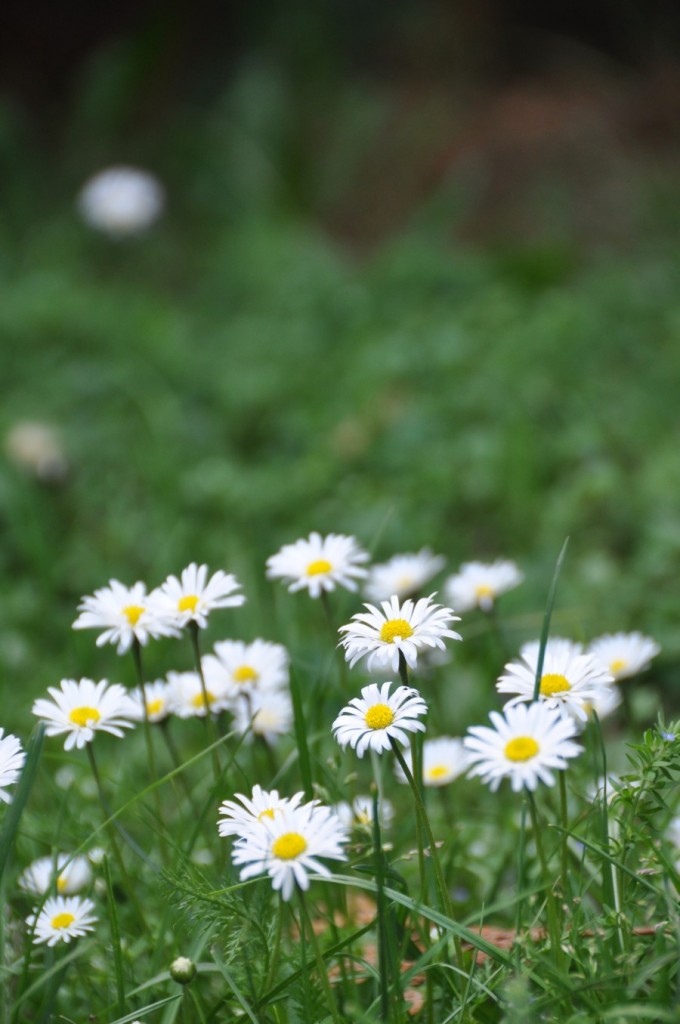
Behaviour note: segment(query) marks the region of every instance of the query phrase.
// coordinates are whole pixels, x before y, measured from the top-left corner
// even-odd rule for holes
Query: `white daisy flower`
[[[331,872],[318,858],[345,860],[343,845],[347,839],[346,833],[336,815],[329,809],[314,801],[298,806],[284,808],[272,818],[261,818],[261,828],[236,841],[231,852],[234,865],[241,867],[240,878],[244,880],[266,873],[270,876],[274,890],[279,891],[284,900],[290,900],[296,886],[305,891],[310,885],[309,873],[316,873],[328,878]]]
[[[330,534],[325,537],[313,531],[309,537],[283,546],[280,551],[266,559],[267,579],[279,579],[288,584],[289,593],[307,588],[312,598],[318,598],[323,591],[333,591],[337,585],[354,592],[357,588],[356,580],[364,578],[368,572],[359,564],[369,560],[369,556],[352,536]]]
[[[15,784],[18,780],[25,761],[25,755],[20,740],[12,734],[4,735],[4,729],[0,726],[0,800],[6,803],[11,803],[11,797],[6,791],[6,787]]]
[[[417,601],[407,600],[401,604],[397,596],[393,596],[387,601],[381,602],[381,609],[368,603],[364,605],[369,611],[355,614],[350,623],[340,627],[339,632],[345,633],[340,642],[345,651],[345,657],[351,667],[364,656],[368,655],[366,668],[370,672],[374,662],[398,672],[400,652],[411,669],[416,666],[419,649],[423,647],[445,649],[443,637],[460,640],[461,636],[447,627],[450,622],[459,620],[452,609],[432,603],[433,594]]]
[[[583,721],[587,719],[587,704],[593,705],[600,697],[600,690],[613,682],[613,678],[596,657],[588,654],[574,654],[568,644],[558,643],[551,646],[546,644],[538,700],[565,713],[571,712]],[[500,677],[496,685],[498,692],[516,694],[504,707],[511,707],[519,703],[533,701],[539,649],[539,644],[525,648],[521,660],[508,663],[505,667],[505,674]]]
[[[214,655],[206,655],[202,660],[206,681],[219,677],[232,699],[257,690],[268,691],[288,688],[289,683],[288,654],[285,646],[259,639],[249,643],[228,640],[216,643],[214,647]]]
[[[218,687],[213,679],[209,686],[206,680],[206,691],[204,695],[200,677],[197,672],[168,672],[167,676],[168,680],[167,698],[172,712],[181,718],[206,717],[206,697],[210,713],[218,714],[229,707],[230,701],[224,685]]]
[[[34,930],[33,942],[36,944],[45,943],[49,946],[54,946],[61,942],[69,943],[72,939],[83,935],[92,930],[98,919],[93,915],[94,903],[90,900],[75,896],[57,896],[48,898],[40,911],[36,911],[26,919],[26,923]]]
[[[149,722],[156,723],[165,719],[170,713],[172,709],[169,688],[169,684],[164,680],[161,679],[145,683],[144,688],[138,687],[130,692],[130,697],[135,706],[134,721],[143,722],[148,717]]]
[[[602,661],[616,681],[633,676],[647,669],[651,661],[660,651],[660,646],[651,638],[645,636],[639,632],[628,633],[621,632],[614,634],[608,634],[592,641],[589,647],[589,651]]]
[[[583,749],[572,740],[576,733],[576,723],[543,703],[535,703],[505,708],[503,715],[491,711],[490,718],[494,728],[482,726],[471,727],[464,741],[471,765],[467,777],[479,776],[483,782],[489,783],[492,791],[496,791],[504,777],[509,777],[513,791],[518,792],[523,788],[535,790],[539,782],[552,786],[554,782],[553,770],[561,770],[567,767],[568,759],[577,756]]]
[[[353,698],[337,717],[332,726],[336,741],[345,749],[348,745],[355,749],[360,758],[368,748],[380,752],[391,748],[390,738],[394,739],[403,746],[408,744],[408,732],[425,731],[425,726],[418,717],[427,713],[427,705],[416,689],[400,685],[391,696],[389,692],[392,683],[388,681],[379,686],[371,683],[362,689],[360,698]]]
[[[93,740],[96,731],[105,731],[119,737],[124,736],[123,729],[132,727],[136,707],[121,684],[109,684],[106,679],[96,683],[90,679],[84,678],[79,681],[69,679],[61,680],[60,689],[48,687],[52,702],[42,698],[34,701],[32,713],[47,722],[46,735],[53,736],[66,733],[65,750],[80,749]]]
[[[343,826],[349,831],[353,829],[362,829],[370,828],[373,823],[373,800],[371,796],[359,795],[350,802],[341,802],[334,806],[334,810]],[[380,824],[381,828],[389,828],[393,821],[395,813],[393,804],[388,800],[383,798],[379,810]]]
[[[294,720],[292,702],[287,691],[254,691],[248,698],[242,697],[232,709],[234,713],[234,729],[240,733],[245,733],[245,743],[252,742],[253,735],[261,737],[270,745],[274,745],[280,736],[290,734]]]
[[[219,807],[218,832],[221,837],[233,835],[244,836],[260,826],[264,818],[271,819],[288,807],[298,807],[305,793],[300,792],[289,798],[280,797],[277,790],[266,791],[256,784],[253,788],[251,798],[241,794],[235,794],[235,799],[224,801]]]
[[[105,630],[96,640],[97,647],[109,643],[117,643],[117,654],[124,654],[131,646],[134,639],[144,646],[150,638],[179,635],[167,618],[150,606],[144,582],[137,582],[131,587],[127,587],[113,578],[107,587],[96,590],[94,595],[84,597],[78,609],[81,613],[73,624],[74,629],[96,628]]]
[[[245,601],[244,595],[233,593],[241,587],[235,576],[219,570],[208,579],[208,566],[192,563],[182,571],[180,579],[173,575],[169,576],[166,581],[149,596],[149,603],[176,626],[182,628],[193,621],[202,629],[207,626],[209,612],[215,609],[241,606]]]
[[[468,756],[464,748],[463,742],[460,738],[440,737],[432,739],[426,739],[423,744],[422,761],[422,780],[424,786],[439,787],[446,785],[462,774],[468,766]],[[396,763],[394,767],[398,781],[405,784],[407,780],[400,765]],[[404,757],[409,769],[413,773],[411,750],[404,751]]]
[[[598,719],[602,720],[609,716],[618,708],[622,701],[621,693],[618,687],[612,684],[608,684],[598,688],[597,696],[589,701],[585,701],[582,707],[589,721],[593,718],[593,713],[597,714]],[[576,719],[581,729],[585,724],[582,718],[576,715],[572,706],[567,705],[567,709]]]
[[[51,483],[62,483],[69,473],[69,460],[58,432],[53,426],[48,423],[37,421],[20,421],[14,424],[5,436],[4,443],[5,452],[11,460],[42,482]]]
[[[515,563],[508,560],[497,560],[493,563],[469,562],[461,565],[459,572],[449,577],[445,582],[443,588],[447,600],[460,611],[466,611],[479,606],[485,612],[490,611],[499,595],[519,585],[525,577]]]
[[[424,548],[417,553],[398,554],[385,563],[374,565],[370,568],[364,590],[366,597],[373,601],[387,600],[395,594],[400,600],[415,594],[442,569],[446,561],[443,556],[433,554],[429,548]]]
[[[78,207],[82,217],[88,225],[115,238],[140,234],[153,224],[161,214],[165,199],[164,191],[158,180],[148,172],[122,165],[109,168],[95,175],[83,187],[78,197]]]
[[[54,887],[59,895],[72,895],[89,886],[92,880],[92,871],[87,858],[83,856],[73,857],[63,852],[52,856],[45,856],[37,859],[23,871],[18,880],[18,885],[24,890],[37,895],[43,895]]]

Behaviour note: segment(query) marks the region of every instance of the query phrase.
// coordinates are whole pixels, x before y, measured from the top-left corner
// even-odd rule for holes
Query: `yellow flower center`
[[[216,699],[214,694],[207,690],[206,689],[205,697],[202,691],[196,694],[191,701],[192,706],[196,708],[203,708],[213,703]]]
[[[145,610],[143,606],[139,605],[128,605],[122,609],[123,613],[126,617],[130,626],[134,627]]]
[[[368,709],[365,715],[365,721],[368,728],[375,730],[387,728],[393,722],[394,718],[393,712],[387,704],[377,704]]]
[[[483,584],[476,585],[475,591],[475,595],[478,600],[493,598],[495,597],[495,590],[488,584]]]
[[[448,774],[449,770],[447,766],[443,765],[436,765],[431,768],[427,773],[427,777],[432,780],[439,779]]]
[[[557,673],[548,673],[542,676],[540,687],[540,695],[548,697],[568,692],[572,687],[564,675]]]
[[[242,665],[235,669],[232,675],[234,682],[241,684],[243,684],[259,679],[259,674],[255,669],[248,665]]]
[[[520,762],[525,762],[533,758],[539,751],[539,746],[534,738],[526,736],[520,736],[512,739],[506,744],[504,752],[506,757],[511,761]]]
[[[75,708],[70,712],[69,717],[70,721],[75,725],[80,727],[84,727],[92,723],[98,722],[101,716],[98,710],[94,708],[86,706]]]
[[[386,643],[394,643],[395,638],[406,639],[412,636],[414,631],[410,624],[404,619],[390,619],[383,624],[380,631],[380,640]]]
[[[164,702],[163,698],[159,698],[147,702],[147,714],[152,715],[157,714],[161,712],[164,706]]]
[[[307,567],[307,575],[312,576],[327,573],[332,570],[332,564],[328,561],[324,559],[319,559],[310,563]]]
[[[273,843],[272,850],[273,855],[284,860],[291,860],[296,858],[305,851],[307,847],[307,843],[303,836],[295,832],[290,832],[282,835]]]
[[[274,810],[269,808],[262,810],[258,815],[257,818],[260,822],[264,818],[274,819]]]
[[[68,912],[61,912],[53,917],[51,920],[51,926],[56,930],[61,930],[69,927],[75,920],[75,915]]]
[[[57,891],[62,894],[66,889],[68,885],[68,880],[63,874],[58,876],[56,884]]]
[[[178,602],[178,611],[195,613],[199,601],[199,597],[193,594],[191,595],[185,595],[180,598]]]
[[[615,675],[621,672],[626,668],[628,663],[626,659],[622,658],[618,658],[613,660],[610,664],[610,669],[611,673]]]

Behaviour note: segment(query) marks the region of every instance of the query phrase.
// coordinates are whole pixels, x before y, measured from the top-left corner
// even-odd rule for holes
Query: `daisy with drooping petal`
[[[208,566],[192,563],[182,571],[181,579],[171,574],[162,585],[149,595],[149,604],[179,629],[194,621],[201,628],[206,628],[210,611],[216,609],[242,606],[246,600],[244,595],[233,593],[241,587],[235,576],[219,570],[208,579]]]
[[[274,890],[280,892],[285,902],[291,899],[296,886],[305,891],[310,887],[309,873],[315,873],[327,877],[332,873],[318,858],[345,860],[343,845],[347,839],[346,833],[336,815],[328,808],[314,802],[282,808],[273,818],[262,816],[260,828],[235,842],[232,852],[233,863],[241,868],[240,877],[242,881],[265,873],[270,876]]]
[[[0,800],[6,803],[11,803],[11,796],[6,791],[6,787],[15,784],[19,777],[25,761],[25,756],[20,740],[12,734],[4,735],[4,729],[0,726]]]
[[[491,711],[490,718],[494,727],[476,726],[470,728],[464,742],[471,766],[468,771],[468,777],[479,776],[493,791],[497,790],[503,778],[509,777],[513,791],[518,792],[523,788],[534,791],[540,781],[551,786],[555,783],[553,771],[565,769],[569,759],[578,755],[583,749],[572,740],[576,733],[576,723],[543,703],[536,702],[531,704],[505,708],[503,714]]]
[[[447,600],[458,610],[465,611],[478,607],[486,612],[490,611],[499,595],[519,585],[525,577],[513,561],[497,559],[494,563],[470,562],[461,565],[459,572],[449,577],[444,584],[444,592]]]
[[[201,678],[197,672],[168,672],[167,676],[168,680],[167,698],[172,712],[181,718],[206,717],[206,702],[211,713],[217,714],[229,707],[230,701],[224,685],[218,686],[214,680],[206,684],[205,695],[201,682]]]
[[[427,713],[427,705],[416,689],[401,685],[390,695],[391,681],[387,681],[380,686],[371,683],[362,689],[361,697],[352,699],[334,721],[332,728],[336,740],[344,749],[348,745],[355,749],[358,756],[362,757],[367,748],[379,752],[391,748],[391,738],[403,746],[408,745],[408,732],[425,731],[425,726],[418,717]]]
[[[261,737],[270,745],[274,745],[280,736],[290,734],[294,722],[292,702],[289,693],[285,691],[255,691],[248,698],[242,697],[232,709],[234,713],[234,730],[245,734],[245,743],[252,742],[253,736]]]
[[[23,889],[36,895],[42,895],[54,887],[59,895],[72,895],[89,886],[92,880],[92,871],[87,858],[83,856],[72,857],[68,854],[60,853],[55,856],[45,856],[37,859],[23,871],[18,880],[18,885]]]
[[[613,678],[596,657],[588,654],[574,654],[568,644],[563,642],[551,646],[546,644],[539,691],[539,701],[565,713],[571,712],[583,721],[587,718],[586,705],[591,705],[599,699],[601,688],[613,683]],[[511,707],[521,702],[533,701],[539,651],[539,645],[523,647],[524,652],[520,660],[508,663],[505,667],[505,674],[500,677],[496,685],[498,692],[516,694],[504,707]]]
[[[422,780],[424,786],[439,787],[446,785],[462,774],[468,766],[468,757],[461,738],[439,737],[432,739],[426,739],[423,744],[422,761]],[[406,784],[408,780],[397,762],[395,766],[395,773],[399,782]],[[411,751],[407,749],[404,753],[404,758],[411,773],[413,772]]]
[[[300,792],[289,798],[280,797],[277,790],[266,791],[256,784],[253,788],[251,798],[241,794],[235,794],[235,800],[225,800],[219,807],[218,832],[220,836],[236,835],[241,836],[248,834],[255,828],[259,827],[264,818],[272,819],[286,807],[298,807],[305,793]]]
[[[333,591],[337,585],[354,592],[357,588],[356,580],[364,578],[368,571],[360,565],[369,560],[369,556],[352,536],[330,534],[325,537],[313,531],[307,539],[301,539],[291,544],[284,545],[279,552],[269,557],[266,563],[268,579],[279,579],[288,584],[288,592],[296,592],[307,587],[311,598],[317,598],[325,591]]]
[[[344,633],[340,643],[345,652],[345,657],[351,667],[367,654],[367,671],[375,663],[398,671],[400,652],[411,669],[416,666],[419,648],[423,647],[445,649],[444,637],[461,640],[461,636],[448,628],[449,623],[458,620],[452,609],[433,603],[434,594],[415,602],[407,600],[401,604],[396,596],[382,602],[380,609],[370,604],[364,604],[369,611],[355,614],[349,624],[341,626],[339,632]]]
[[[111,167],[96,174],[84,185],[78,197],[78,208],[83,218],[88,225],[114,238],[128,237],[142,233],[160,216],[164,203],[164,191],[159,181],[150,172],[122,165]]]
[[[66,733],[65,750],[80,749],[93,740],[96,731],[105,731],[119,737],[124,736],[123,729],[134,726],[135,705],[121,684],[109,684],[106,679],[96,683],[90,679],[84,678],[79,681],[67,679],[61,681],[59,689],[52,687],[48,688],[52,701],[41,698],[34,702],[32,713],[47,722],[46,735],[53,736]]]
[[[371,796],[359,795],[350,802],[341,802],[336,805],[334,810],[342,824],[347,830],[371,828],[373,821],[373,800]],[[380,804],[380,811],[379,816],[381,828],[389,828],[395,816],[394,805],[388,800],[383,798]]]
[[[131,587],[127,587],[113,578],[107,587],[97,589],[93,595],[84,597],[78,609],[81,613],[73,624],[74,629],[96,628],[105,630],[96,640],[97,647],[109,643],[117,644],[117,654],[124,654],[131,646],[135,639],[142,645],[146,644],[150,637],[155,639],[161,636],[179,636],[178,632],[167,618],[150,606],[144,582],[137,582]]]
[[[48,898],[39,912],[35,912],[26,919],[26,923],[34,930],[33,942],[36,944],[45,943],[49,946],[54,946],[61,942],[66,943],[91,931],[98,920],[93,914],[95,907],[91,900],[75,896],[57,896]]]
[[[366,597],[373,601],[386,600],[395,595],[401,600],[413,595],[434,577],[445,566],[445,557],[433,554],[429,548],[424,548],[417,553],[398,554],[385,563],[374,565],[370,568],[364,590]]]
[[[267,691],[285,689],[289,686],[288,653],[283,645],[266,641],[262,639],[257,639],[251,643],[227,640],[216,643],[214,647],[214,654],[204,656],[202,663],[207,685],[212,678],[219,677],[230,697],[234,698],[258,690]]]
[[[145,683],[144,688],[138,687],[130,692],[130,697],[135,706],[135,721],[142,722],[148,717],[149,722],[156,723],[164,720],[170,713],[172,709],[170,696],[169,685],[165,680],[161,679]]]
[[[660,646],[652,639],[639,632],[628,633],[621,632],[614,634],[607,634],[591,642],[589,649],[606,667],[616,681],[633,676],[647,669],[652,660],[660,651]]]

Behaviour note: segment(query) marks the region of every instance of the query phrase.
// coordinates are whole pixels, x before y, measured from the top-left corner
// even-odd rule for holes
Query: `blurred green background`
[[[677,708],[680,428],[680,18],[674,4],[568,5],[551,14],[531,4],[402,2],[395,5],[264,4],[259,7],[127,5],[106,13],[75,4],[68,31],[47,3],[8,9],[0,120],[0,373],[2,381],[0,483],[0,665],[7,727],[27,731],[25,698],[66,676],[117,674],[116,661],[70,630],[79,598],[112,578],[156,584],[194,559],[238,573],[251,599],[250,634],[276,639],[266,625],[272,598],[263,574],[266,556],[311,530],[355,533],[379,560],[426,545],[446,555],[451,573],[463,560],[514,557],[528,574],[521,596],[510,599],[516,641],[536,634],[555,560],[566,535],[572,539],[560,586],[556,630],[586,639],[610,629],[643,629],[664,645],[653,679],[669,711]],[[114,243],[80,222],[74,200],[85,179],[119,162],[147,168],[168,191],[165,215],[146,235]],[[11,432],[27,420],[49,424],[62,448],[62,471],[42,476],[12,453]]]

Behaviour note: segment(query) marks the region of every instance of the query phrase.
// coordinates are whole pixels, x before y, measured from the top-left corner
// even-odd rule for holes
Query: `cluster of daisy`
[[[286,901],[291,899],[296,886],[305,892],[310,886],[310,873],[329,878],[330,871],[320,858],[343,861],[347,832],[338,815],[330,808],[315,800],[303,803],[304,794],[300,792],[289,798],[281,797],[277,790],[267,791],[255,784],[250,797],[240,794],[221,804],[217,830],[222,837],[236,837],[232,850],[232,862],[239,868],[242,881],[265,874],[271,878],[273,888]]]
[[[66,943],[93,930],[98,918],[94,916],[95,905],[90,899],[77,895],[90,886],[92,879],[92,870],[87,857],[57,853],[52,856],[40,857],[24,870],[18,880],[19,887],[28,893],[41,898],[41,902],[25,920],[36,944],[46,943],[50,947],[62,942]]]

